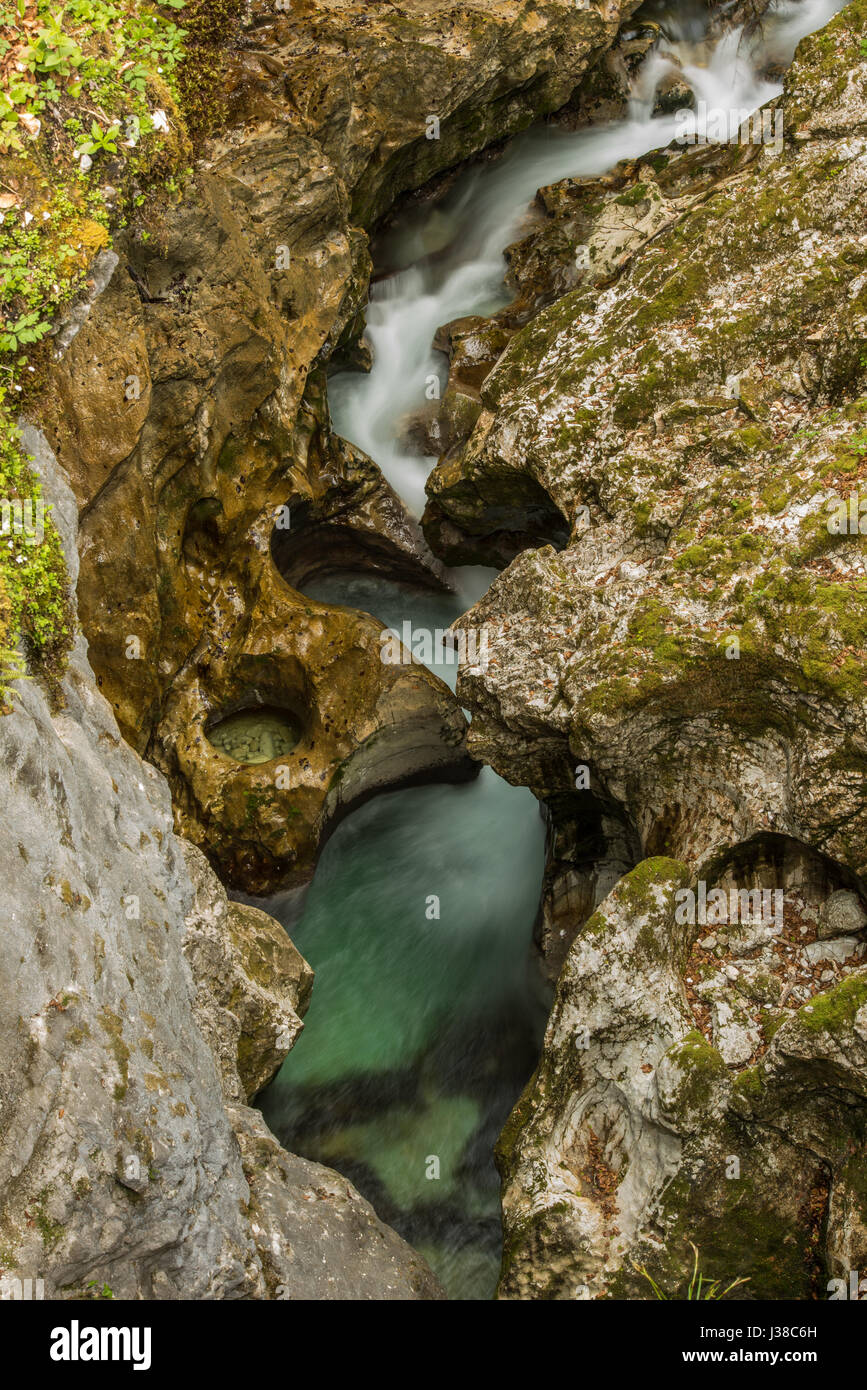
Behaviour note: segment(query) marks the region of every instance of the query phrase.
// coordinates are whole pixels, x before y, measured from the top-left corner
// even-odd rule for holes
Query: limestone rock
[[[806,1003],[788,1009],[756,1062],[746,1066],[758,1036],[743,999],[732,1005],[718,995],[713,1044],[702,1033],[703,1017],[689,980],[695,978],[694,946],[702,928],[678,921],[677,904],[691,877],[684,865],[665,859],[645,860],[620,882],[578,933],[561,974],[540,1063],[500,1138],[505,1241],[499,1297],[509,1299],[654,1298],[647,1273],[670,1298],[684,1297],[696,1245],[705,1279],[746,1279],[738,1298],[825,1297],[824,1272],[861,1268],[867,1251],[862,1159],[857,1158],[867,1124],[867,1056],[859,1022],[867,992],[867,970],[855,969],[824,994],[816,983]]]
[[[426,1264],[393,1230],[377,1219],[371,1205],[342,1176],[316,1163],[287,1153],[281,1148],[257,1111],[246,1109],[232,1116],[244,1163],[251,1182],[251,1225],[262,1241],[268,1240],[266,1261],[270,1290],[280,1300],[442,1300],[446,1296]]]
[[[460,780],[473,776],[478,769],[466,754],[466,720],[449,688],[420,664],[383,664],[380,622],[367,615],[314,602],[287,588],[272,565],[265,565],[244,605],[231,605],[221,615],[221,627],[201,642],[173,683],[149,754],[173,786],[177,829],[205,851],[226,882],[257,895],[310,878],[322,835],[353,805],[378,790],[426,777]],[[291,751],[266,761],[241,762],[213,745],[208,737],[211,727],[226,715],[263,708],[284,710],[300,733]]]
[[[227,904],[225,894],[198,852],[175,838],[168,784],[122,740],[110,707],[97,688],[79,637],[62,688],[63,708],[52,709],[36,681],[16,680],[12,711],[0,718],[0,785],[7,820],[0,844],[0,1172],[0,1272],[43,1280],[48,1298],[90,1298],[90,1283],[107,1284],[118,1299],[280,1298],[273,1252],[284,1251],[292,1296],[326,1247],[332,1267],[307,1289],[313,1297],[437,1297],[440,1290],[419,1257],[386,1227],[343,1179],[290,1158],[244,1101],[273,1071],[297,1034],[310,985],[310,972],[277,923],[253,908]],[[76,505],[67,482],[41,436],[29,428],[24,436],[61,532],[71,577],[76,577]],[[305,1197],[320,1188],[330,1195],[308,1208]],[[248,1161],[250,1134],[259,1145],[255,1163]]]
[[[187,919],[183,947],[196,984],[196,1012],[201,1028],[219,1062],[227,1101],[249,1101],[273,1078],[301,1031],[313,983],[313,973],[277,921],[253,906],[230,902],[201,852],[186,840],[179,841],[195,896]]]
[[[867,925],[867,913],[859,896],[850,890],[839,890],[828,898],[824,906],[818,929],[819,937],[823,939],[849,935],[863,931]]]
[[[807,946],[806,951],[811,963],[826,962],[836,962],[841,964],[856,959],[862,959],[867,952],[867,943],[854,937],[839,936],[832,940],[818,941]]]

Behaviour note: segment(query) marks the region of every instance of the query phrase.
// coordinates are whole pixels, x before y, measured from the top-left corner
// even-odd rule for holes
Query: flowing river
[[[543,872],[544,824],[534,797],[485,769],[472,784],[420,787],[377,797],[342,822],[326,846],[309,889],[281,894],[259,904],[279,917],[317,974],[304,1032],[261,1102],[265,1117],[287,1148],[346,1173],[386,1220],[426,1256],[452,1298],[491,1298],[496,1287],[501,1243],[497,1177],[492,1152],[496,1137],[535,1064],[548,1005],[529,952]],[[374,245],[377,271],[367,318],[374,359],[372,372],[337,375],[329,385],[335,429],[367,452],[417,515],[424,505],[424,482],[435,460],[408,454],[402,444],[402,421],[425,401],[426,382],[445,379],[444,357],[431,349],[435,329],[459,316],[491,312],[506,304],[503,249],[519,236],[537,188],[567,176],[600,175],[618,162],[667,145],[682,126],[674,114],[653,116],[654,90],[676,57],[682,77],[711,110],[752,111],[782,89],[759,74],[789,61],[800,38],[820,26],[841,6],[833,0],[793,0],[770,15],[762,34],[748,42],[735,30],[713,46],[704,41],[700,11],[656,9],[664,35],[639,74],[627,119],[575,132],[545,123],[514,139],[500,158],[469,166],[438,201],[408,206]],[[312,598],[365,610],[397,630],[408,618],[416,629],[444,628],[484,591],[493,572],[473,569],[454,573],[455,596],[433,595],[360,574],[331,575],[305,587]],[[455,657],[442,649],[430,664],[454,689]]]

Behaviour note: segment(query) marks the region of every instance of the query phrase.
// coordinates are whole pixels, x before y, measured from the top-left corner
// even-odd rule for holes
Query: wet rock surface
[[[173,786],[178,831],[204,849],[227,883],[257,895],[310,878],[322,837],[349,808],[378,790],[428,778],[460,781],[474,776],[478,766],[466,755],[466,719],[448,687],[418,663],[385,664],[381,659],[383,624],[365,614],[309,600],[288,588],[270,562],[261,569],[255,602],[228,615],[214,645],[203,639],[194,659],[177,677],[165,704],[165,715],[149,752]],[[291,749],[266,762],[244,764],[212,745],[209,736],[214,715],[254,704],[287,710],[299,733]]]
[[[196,1009],[199,1025],[218,1059],[225,1094],[232,1102],[251,1102],[276,1073],[300,1033],[313,986],[313,971],[289,939],[281,925],[256,907],[229,900],[203,855],[189,841],[179,841],[194,893],[192,907],[185,920],[186,930],[183,949],[191,968],[196,988]]]
[[[662,150],[596,179],[566,181],[539,194],[543,218],[508,255],[516,298],[487,328],[509,330],[509,346],[475,385],[479,409],[429,479],[425,534],[449,558],[504,564],[503,513],[517,537],[538,488],[569,526],[567,539],[520,551],[464,621],[493,635],[487,669],[461,672],[457,693],[472,715],[469,749],[513,782],[530,786],[551,808],[548,867],[538,939],[550,976],[564,963],[540,1066],[500,1139],[506,1242],[500,1296],[519,1298],[654,1297],[643,1267],[671,1297],[683,1297],[696,1243],[708,1278],[747,1278],[739,1298],[812,1298],[865,1260],[864,876],[865,594],[863,535],[848,520],[863,477],[867,370],[867,257],[863,221],[867,89],[860,49],[864,6],[856,2],[800,46],[782,95],[766,111],[766,139]],[[749,914],[714,925],[676,918],[679,891],[780,892],[780,921]]]

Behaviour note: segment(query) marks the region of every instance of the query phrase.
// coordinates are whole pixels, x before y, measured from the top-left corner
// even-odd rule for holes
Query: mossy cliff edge
[[[43,0],[14,0],[0,7],[0,418],[0,498],[9,505],[0,550],[0,584],[9,602],[0,608],[0,646],[8,673],[18,668],[12,650],[21,639],[28,664],[57,692],[72,634],[67,578],[57,532],[20,444],[17,419],[39,395],[57,343],[58,315],[85,288],[96,256],[132,217],[148,215],[146,189],[151,190],[150,207],[176,191],[191,154],[178,107],[176,77],[184,34],[173,19],[174,4],[144,9],[121,0],[71,0],[62,7]]]

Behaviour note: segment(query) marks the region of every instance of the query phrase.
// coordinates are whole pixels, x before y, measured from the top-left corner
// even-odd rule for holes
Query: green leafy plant
[[[126,85],[143,94],[145,93],[147,81],[150,71],[147,65],[142,62],[137,62],[124,72],[123,79]]]
[[[73,616],[69,601],[67,573],[60,536],[42,498],[41,485],[22,449],[20,434],[4,404],[5,389],[0,387],[0,499],[44,510],[44,532],[39,542],[14,528],[0,537],[0,648],[6,654],[1,665],[5,671],[9,666],[9,656],[21,640],[31,669],[37,669],[52,688],[56,688],[73,636]],[[14,679],[21,669],[13,659],[12,667]]]
[[[4,99],[10,107],[18,107],[34,100],[38,94],[38,86],[22,77],[13,77],[6,82],[3,94]]]
[[[39,310],[33,310],[21,316],[11,325],[7,325],[4,331],[0,331],[0,351],[16,351],[20,346],[37,342],[50,331],[50,322],[40,320]]]
[[[723,1299],[737,1287],[749,1282],[749,1278],[737,1278],[722,1289],[723,1280],[706,1281],[704,1276],[699,1270],[699,1249],[690,1241],[690,1247],[694,1253],[694,1261],[692,1275],[683,1301],[718,1301]],[[635,1270],[649,1283],[657,1299],[661,1301],[670,1301],[670,1296],[661,1290],[656,1282],[643,1266],[634,1265]]]
[[[62,9],[58,14],[48,17],[45,24],[38,30],[35,38],[31,39],[27,52],[27,57],[33,70],[39,73],[66,77],[85,63],[85,56],[76,40],[64,32],[61,21],[63,14]]]
[[[113,1300],[115,1296],[109,1285],[105,1282],[102,1283],[101,1288],[98,1280],[90,1280],[85,1287],[88,1289],[94,1289],[97,1291],[90,1296],[95,1299],[104,1300]]]
[[[91,155],[95,153],[106,152],[113,154],[117,154],[117,142],[121,127],[119,123],[115,124],[103,131],[98,122],[92,121],[90,131],[90,138],[79,147],[80,153]]]

